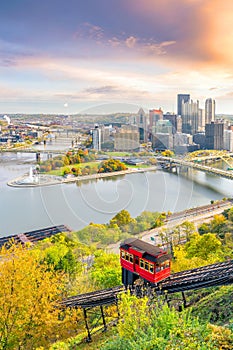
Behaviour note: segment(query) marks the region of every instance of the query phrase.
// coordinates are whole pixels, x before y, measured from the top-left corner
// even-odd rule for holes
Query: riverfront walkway
[[[15,187],[34,187],[54,185],[62,184],[67,183],[71,183],[80,182],[88,180],[97,180],[103,178],[120,176],[128,174],[143,173],[150,171],[154,171],[158,168],[155,166],[151,167],[145,168],[131,168],[126,170],[107,173],[99,173],[90,175],[78,176],[69,176],[65,178],[61,176],[46,175],[40,174],[37,179],[35,177],[35,181],[28,180],[29,175],[27,174],[12,180],[8,182],[8,186]]]

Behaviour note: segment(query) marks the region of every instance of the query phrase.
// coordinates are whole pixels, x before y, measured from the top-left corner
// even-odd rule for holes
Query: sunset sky
[[[166,112],[176,112],[176,97],[178,93],[190,93],[192,100],[200,100],[200,106],[204,107],[205,99],[211,97],[216,99],[216,112],[233,114],[233,0],[46,0],[41,1],[29,0],[10,0],[0,2],[0,114],[13,113],[62,113],[60,114],[137,111],[141,106],[146,110],[160,107]]]

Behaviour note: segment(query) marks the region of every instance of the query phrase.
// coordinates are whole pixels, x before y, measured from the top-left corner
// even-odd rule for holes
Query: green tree
[[[219,215],[214,215],[214,217],[211,221],[210,224],[211,232],[214,233],[219,233],[224,226],[226,222],[226,221],[225,217],[221,214]]]
[[[110,227],[114,227],[112,226],[116,225],[121,228],[122,227],[127,224],[135,222],[135,219],[132,218],[130,214],[127,210],[123,209],[113,217],[110,221]]]
[[[152,349],[163,350],[183,349],[188,350],[194,350],[198,349],[207,350],[217,350],[216,343],[212,338],[212,331],[205,322],[200,323],[197,317],[192,317],[189,311],[186,310],[180,313],[170,308],[166,305],[162,306],[157,303],[148,307],[148,298],[137,298],[123,293],[119,307],[121,318],[117,326],[118,334],[112,339],[106,342],[102,347],[103,350],[139,350],[143,349],[148,350]]]
[[[189,240],[192,234],[196,231],[195,226],[192,222],[187,221],[183,222],[180,226],[180,227],[184,236],[187,241]]]
[[[202,235],[202,236],[197,233],[194,233],[190,238],[190,240],[185,246],[188,258],[197,257],[202,258],[200,259],[207,260],[212,256],[216,261],[223,258],[223,254],[222,245],[221,241],[217,238],[215,234],[209,233]]]
[[[96,287],[100,289],[113,287],[121,284],[121,267],[119,261],[119,256],[115,254],[112,254],[106,253],[102,251],[97,251],[95,254],[94,263],[91,269],[90,273],[91,277],[95,283]]]

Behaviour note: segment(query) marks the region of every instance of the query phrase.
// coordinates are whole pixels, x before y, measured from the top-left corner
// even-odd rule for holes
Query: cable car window
[[[144,262],[141,258],[140,260],[140,267],[143,268],[144,268]]]
[[[154,273],[154,265],[150,264],[149,272],[150,271],[152,273]]]
[[[133,255],[130,254],[129,257],[130,262],[133,263]]]
[[[147,262],[145,262],[145,268],[144,266],[145,270],[149,271],[147,270],[149,270],[149,263]]]
[[[159,272],[160,270],[160,265],[156,265],[156,272]]]
[[[129,254],[127,252],[125,258],[128,262],[129,260]]]
[[[136,255],[135,258],[135,264],[139,265],[137,264],[139,264],[139,259]]]
[[[121,251],[121,256],[124,260],[125,258],[125,252],[123,251]]]

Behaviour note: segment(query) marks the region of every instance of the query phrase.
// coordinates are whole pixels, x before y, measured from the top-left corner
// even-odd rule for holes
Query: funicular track
[[[184,291],[205,288],[212,286],[218,286],[225,285],[233,283],[233,260],[231,260],[222,263],[218,263],[190,270],[188,270],[173,274],[167,279],[161,282],[155,289],[156,291],[160,290],[160,294],[166,291],[166,293],[174,293],[180,291]]]
[[[212,286],[218,286],[232,284],[233,282],[233,260],[228,260],[230,261],[204,266],[196,269],[188,270],[173,274],[169,277],[152,288],[156,293],[161,294],[165,293],[171,294],[180,291],[184,291],[202,288],[206,288]],[[126,290],[123,286],[117,286],[117,287],[95,291],[90,293],[82,294],[65,299],[60,304],[64,307],[79,307],[84,308],[110,304],[115,302],[118,294]]]
[[[58,225],[56,226],[49,227],[42,229],[40,229],[24,233],[22,233],[5,237],[0,238],[0,248],[5,245],[6,247],[10,246],[13,241],[16,244],[35,243],[39,241],[50,237],[56,234],[63,232],[71,232],[71,229],[69,228],[65,225]]]
[[[94,292],[83,294],[75,296],[65,299],[61,302],[61,306],[66,307],[78,307],[85,308],[98,306],[103,305],[107,305],[115,303],[117,299],[118,294],[126,289],[122,286],[117,286],[117,287],[101,290],[96,291]]]
[[[169,277],[156,285],[156,286],[148,288],[148,291],[158,295],[164,295],[169,304],[169,301],[166,295],[174,293],[182,292],[184,307],[187,305],[184,293],[186,291],[217,286],[233,284],[233,260],[229,260],[229,261],[218,263],[173,274]],[[84,317],[87,333],[86,341],[91,341],[91,336],[94,332],[94,328],[89,326],[87,313],[100,307],[100,313],[99,320],[102,319],[103,326],[102,326],[101,330],[106,330],[107,328],[103,307],[109,305],[116,304],[118,315],[119,318],[118,303],[118,296],[122,293],[126,292],[125,286],[115,286],[117,287],[100,290],[93,292],[74,296],[63,300],[59,305],[63,308],[83,308]]]
[[[168,293],[174,293],[178,291],[184,291],[201,288],[206,288],[212,286],[218,286],[232,284],[233,282],[233,260],[231,260],[226,262],[209,265],[202,267],[173,274],[168,278],[151,289],[160,294],[165,292]],[[126,290],[123,286],[117,286],[117,287],[95,291],[90,293],[82,294],[65,299],[61,303],[62,306],[69,307],[82,307],[82,308],[94,306],[110,304],[115,301],[119,293],[120,293]]]

